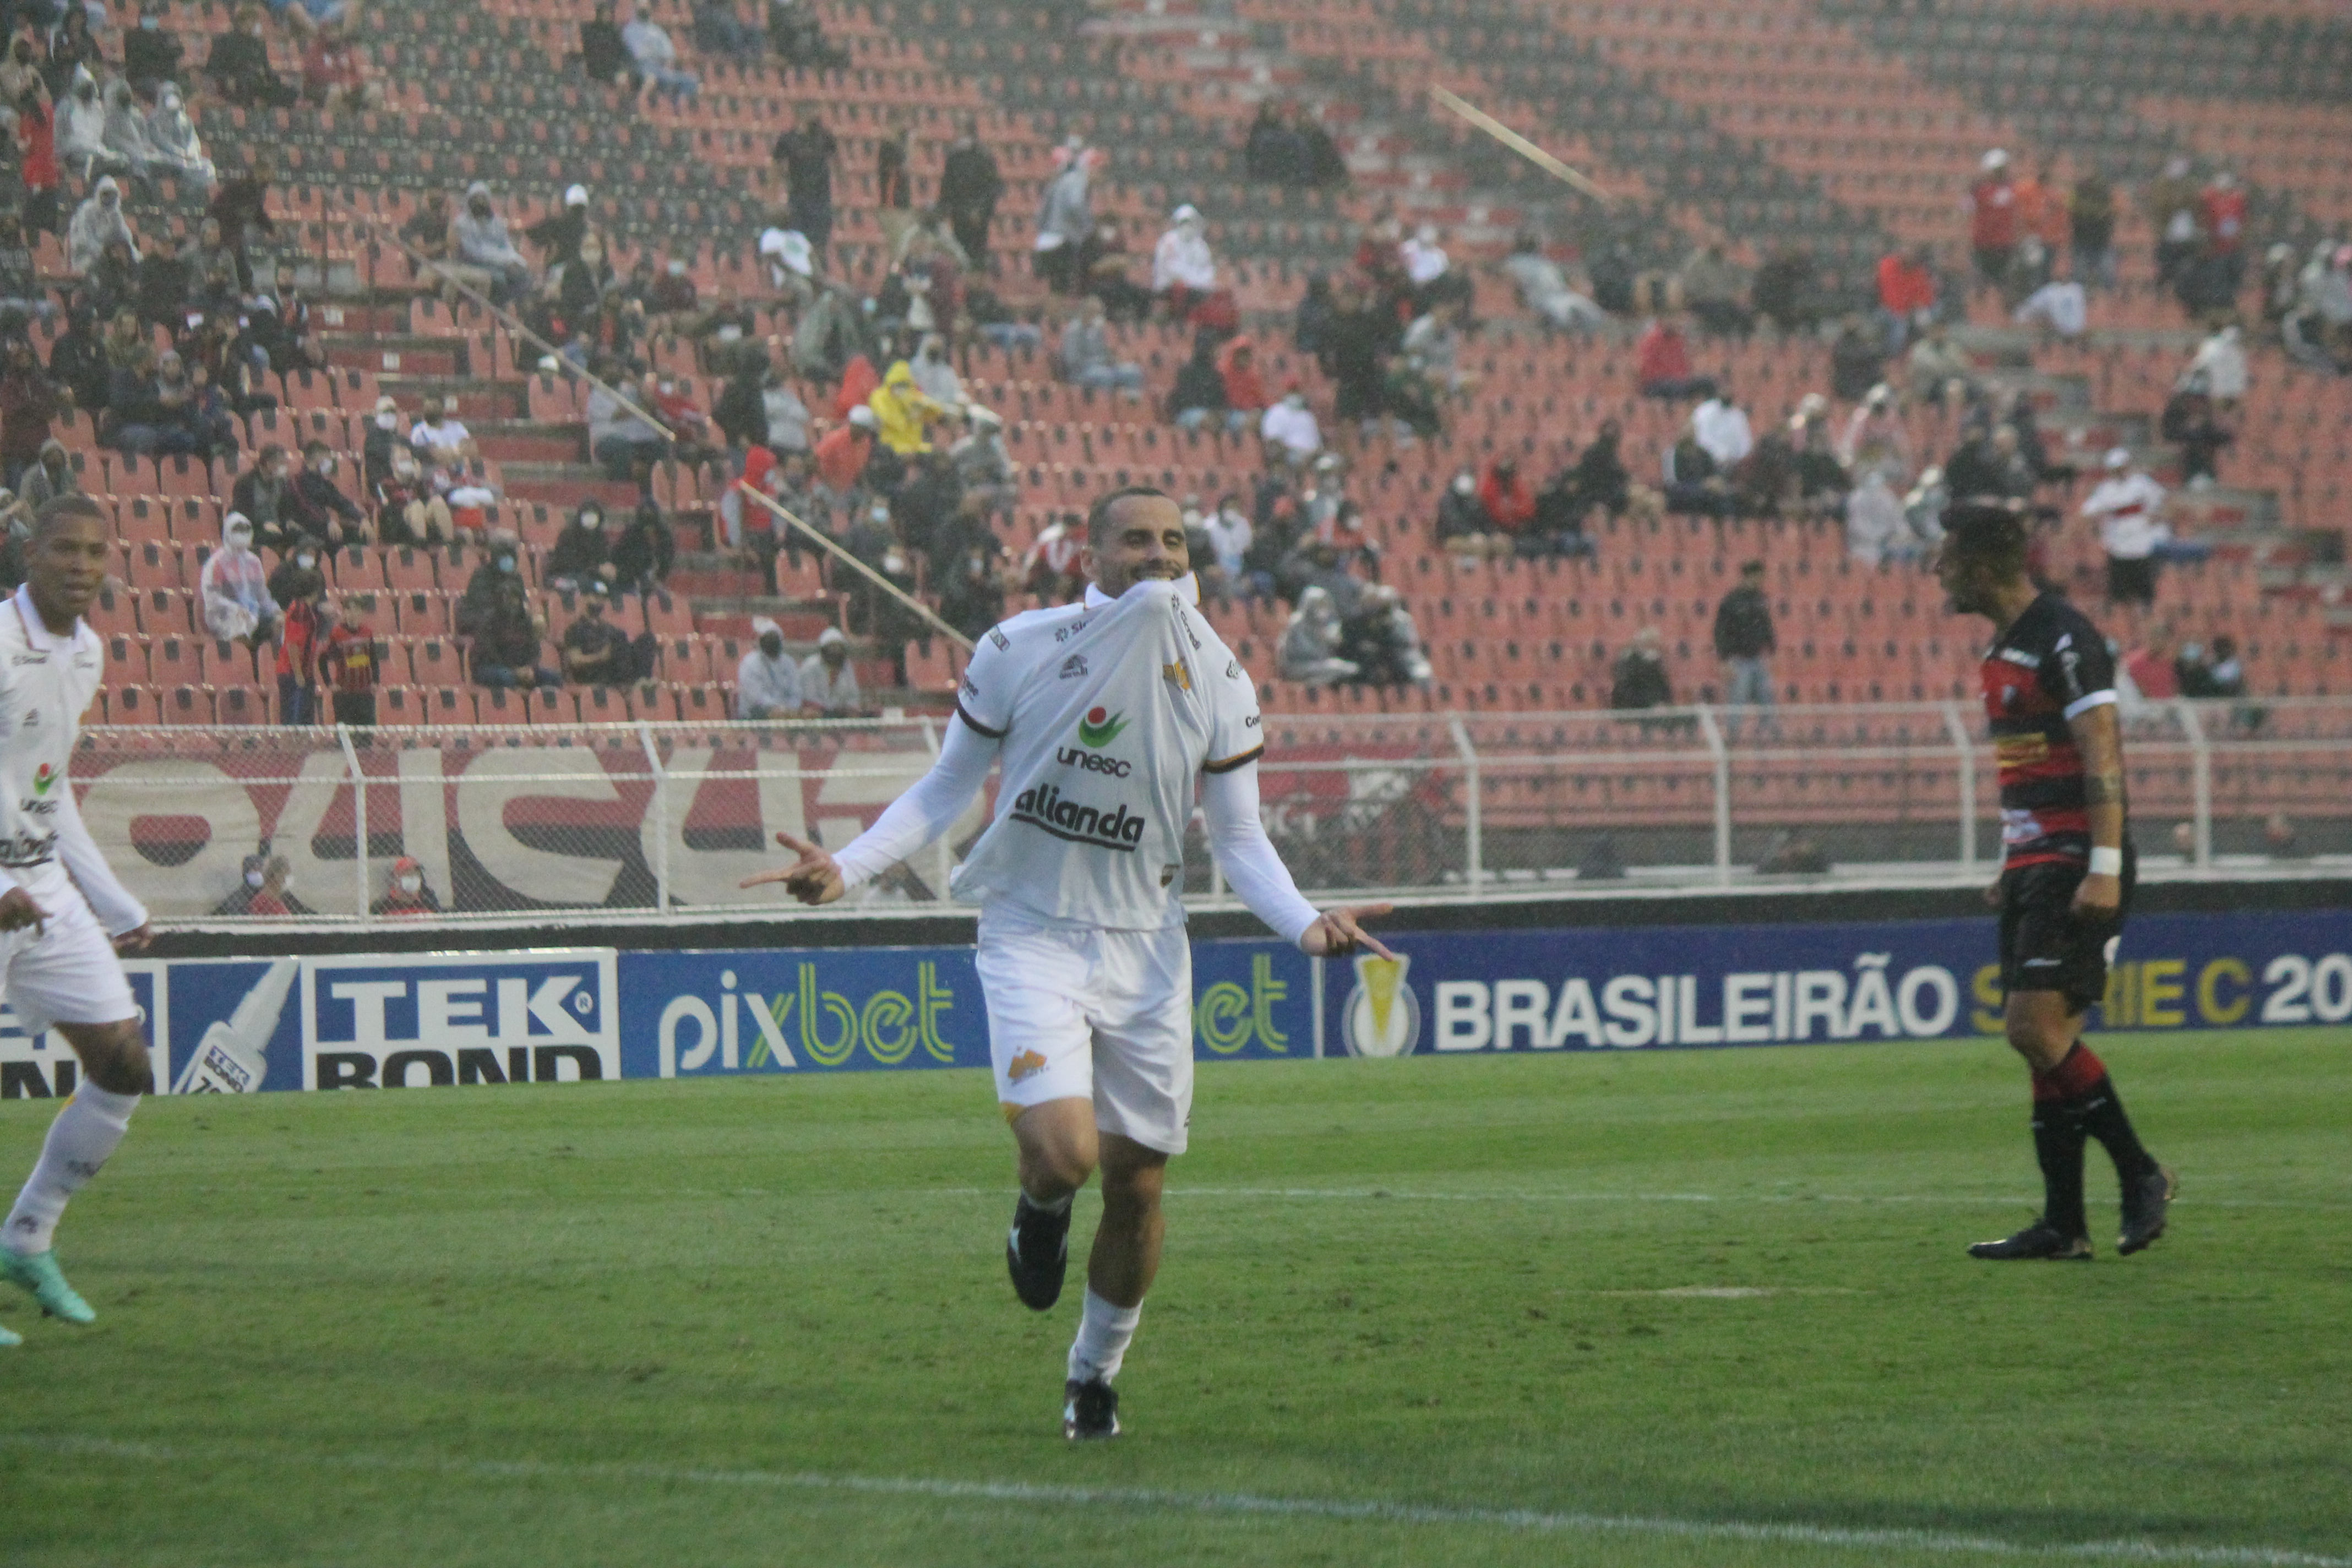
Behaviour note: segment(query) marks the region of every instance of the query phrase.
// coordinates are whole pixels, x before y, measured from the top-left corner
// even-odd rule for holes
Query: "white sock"
[[[1098,1378],[1107,1382],[1117,1374],[1139,1323],[1140,1307],[1121,1308],[1109,1303],[1090,1288],[1086,1290],[1081,1323],[1068,1358],[1068,1378],[1080,1383]]]
[[[56,1227],[71,1195],[95,1176],[120,1144],[141,1097],[107,1090],[85,1081],[54,1120],[35,1170],[25,1184],[0,1236],[0,1244],[23,1257],[49,1250]]]

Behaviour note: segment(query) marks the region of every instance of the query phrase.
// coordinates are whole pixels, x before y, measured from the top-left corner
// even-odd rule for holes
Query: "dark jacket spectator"
[[[1660,637],[1655,628],[1644,627],[1612,664],[1610,708],[1620,710],[1637,710],[1674,705],[1674,698],[1670,680],[1659,650]]]
[[[988,233],[1004,186],[993,154],[979,141],[977,121],[967,118],[945,156],[939,188],[938,204],[947,216],[958,244],[976,268],[986,268]]]
[[[139,18],[123,35],[124,73],[136,93],[152,100],[162,83],[178,81],[184,68],[184,48],[178,37],[168,28],[169,8],[159,0],[150,0],[139,8]]]
[[[324,521],[327,542],[332,547],[365,541],[366,515],[360,506],[341,492],[333,477],[338,463],[331,449],[324,442],[313,441],[304,447],[302,469],[294,481],[297,495],[309,514]]]
[[[1885,370],[1884,339],[1869,333],[1859,317],[1848,317],[1832,344],[1832,390],[1838,399],[1850,403],[1859,402],[1881,380]]]
[[[263,30],[265,12],[259,4],[241,7],[231,28],[215,37],[204,69],[223,99],[232,104],[247,108],[289,107],[299,100],[299,89],[278,78],[270,66]]]
[[[273,444],[261,447],[253,465],[233,485],[231,505],[253,523],[256,546],[283,552],[299,539],[324,540],[327,533],[327,516],[311,509],[291,475],[289,456],[283,447]]]
[[[1631,476],[1623,463],[1621,451],[1622,431],[1616,420],[1604,420],[1591,443],[1581,453],[1570,472],[1581,518],[1596,507],[1613,517],[1623,515],[1631,504]]]
[[[659,584],[667,578],[675,559],[676,544],[672,531],[658,505],[649,498],[641,500],[611,553],[617,587],[623,592],[642,591]]]
[[[1178,372],[1165,405],[1169,418],[1181,420],[1188,413],[1223,414],[1227,407],[1224,378],[1217,362],[1216,346],[1213,334],[1196,334],[1192,354]]]
[[[457,633],[471,639],[469,664],[473,680],[485,686],[561,685],[559,674],[539,664],[544,629],[532,613],[529,592],[519,572],[519,556],[510,539],[494,544],[491,560],[476,568],[456,609]]]
[[[606,85],[625,85],[633,89],[642,84],[615,18],[614,7],[607,0],[595,5],[593,19],[582,25],[580,37],[583,72],[591,81]]]
[[[604,536],[603,509],[593,500],[578,507],[569,525],[562,531],[545,560],[543,571],[549,584],[559,586],[584,584],[587,581],[606,576],[611,558]]]
[[[109,368],[99,338],[97,313],[86,307],[69,311],[66,328],[52,346],[48,368],[51,379],[72,393],[78,406],[95,414],[105,409]]]
[[[0,353],[0,474],[13,488],[22,469],[37,461],[51,435],[51,422],[66,405],[42,367],[30,341],[21,337],[7,338],[4,353]]]
[[[1722,658],[1759,658],[1776,650],[1777,638],[1768,599],[1760,584],[1744,581],[1727,592],[1719,603],[1713,628],[1713,639],[1717,655]]]

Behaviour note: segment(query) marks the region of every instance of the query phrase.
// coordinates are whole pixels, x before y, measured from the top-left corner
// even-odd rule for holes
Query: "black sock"
[[[2068,1237],[2086,1237],[2084,1165],[2085,1135],[2083,1124],[2061,1101],[2042,1100],[2037,1102],[2032,1125],[2036,1154],[2045,1183],[2044,1220]]]
[[[2105,1148],[2122,1182],[2127,1184],[2139,1180],[2157,1166],[2139,1141],[2110,1079],[2104,1074],[2087,1092],[2062,1103],[2084,1132],[2099,1141]]]

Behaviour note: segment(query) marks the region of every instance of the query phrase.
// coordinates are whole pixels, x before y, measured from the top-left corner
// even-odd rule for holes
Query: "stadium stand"
[[[1142,372],[1137,395],[1060,380],[1053,353],[1066,306],[1027,267],[1041,195],[1070,136],[1095,152],[1094,210],[1116,221],[1139,280],[1171,208],[1195,205],[1269,390],[1297,384],[1322,420],[1380,571],[1417,622],[1431,676],[1419,685],[1311,687],[1276,679],[1288,608],[1263,598],[1213,608],[1283,710],[1572,710],[1606,704],[1612,663],[1639,628],[1655,626],[1679,697],[1723,696],[1708,626],[1739,561],[1763,558],[1781,640],[1774,674],[1784,701],[1948,700],[1967,692],[1973,649],[1915,563],[1856,560],[1839,516],[1594,515],[1591,555],[1470,560],[1434,535],[1448,481],[1507,454],[1540,483],[1614,419],[1633,481],[1654,489],[1689,412],[1641,392],[1633,310],[1580,337],[1549,331],[1495,266],[1524,229],[1597,294],[1604,260],[1667,303],[1695,279],[1685,258],[1712,242],[1747,289],[1771,258],[1801,249],[1811,270],[1803,322],[1693,342],[1697,368],[1737,390],[1760,436],[1799,416],[1845,427],[1831,339],[1890,249],[1927,245],[1977,397],[1968,411],[1914,397],[1899,360],[1880,368],[1902,396],[1903,489],[2019,397],[2048,458],[2034,497],[2055,510],[2045,569],[2080,596],[2098,596],[2101,549],[2077,511],[2103,451],[2121,445],[2172,489],[2171,520],[2184,544],[2150,605],[2109,614],[2118,641],[2236,639],[2253,694],[2339,694],[2346,687],[2342,537],[2352,383],[2289,360],[2251,271],[2238,298],[2250,365],[2220,484],[2189,486],[2162,415],[2207,326],[2155,285],[2156,229],[2137,195],[2172,156],[2249,182],[2248,248],[2291,245],[2297,265],[2345,219],[2338,78],[2348,34],[2324,6],[2214,4],[2157,15],[2114,3],[1899,6],[1786,0],[1721,8],[1416,0],[1381,8],[1248,0],[993,8],[932,0],[818,7],[835,68],[708,55],[683,5],[653,5],[701,88],[678,102],[587,81],[577,58],[582,4],[500,0],[366,9],[357,29],[377,108],[239,107],[200,93],[194,124],[225,173],[275,159],[247,308],[288,262],[310,301],[316,363],[261,375],[234,451],[131,454],[85,408],[49,421],[74,472],[117,513],[121,584],[97,614],[115,648],[105,713],[113,723],[253,723],[275,712],[270,661],[206,634],[200,575],[257,448],[323,441],[345,496],[369,492],[362,450],[381,396],[408,422],[426,396],[446,398],[476,443],[447,479],[490,498],[477,522],[516,533],[532,604],[559,639],[577,607],[549,586],[546,559],[575,507],[593,500],[617,526],[648,498],[677,538],[675,563],[622,612],[652,648],[648,679],[612,693],[502,693],[472,688],[456,606],[488,553],[476,529],[457,545],[334,552],[327,579],[382,637],[387,722],[706,719],[722,708],[754,616],[777,619],[799,655],[829,626],[855,634],[856,674],[875,705],[940,709],[958,669],[945,640],[918,643],[805,552],[765,569],[728,549],[716,514],[740,453],[655,465],[642,489],[591,461],[586,391],[474,307],[420,287],[394,237],[425,197],[485,181],[512,231],[559,215],[579,184],[615,276],[679,259],[699,302],[744,311],[740,336],[785,363],[803,311],[757,247],[784,195],[769,145],[801,110],[820,109],[840,141],[829,270],[862,296],[891,295],[890,240],[902,226],[874,171],[893,124],[910,127],[914,211],[934,198],[955,122],[971,115],[1006,184],[987,238],[994,267],[961,279],[978,319],[952,350],[964,395],[1002,416],[1016,494],[1000,513],[1010,562],[1107,486],[1137,481],[1279,513],[1306,476],[1265,480],[1255,432],[1178,428],[1162,413],[1193,336],[1164,309],[1111,326],[1117,355]],[[1333,366],[1291,339],[1309,274],[1392,273],[1391,245],[1431,224],[1468,287],[1470,325],[1434,431],[1362,434],[1336,416]],[[2069,339],[2011,323],[2009,300],[1966,281],[1964,196],[1985,149],[2070,179],[2096,167],[2121,193],[2119,288],[2094,292],[2089,331]],[[1252,179],[1243,143],[1262,104],[1298,102],[1334,137],[1349,178],[1315,188]],[[1617,200],[1577,196],[1429,104],[1430,86],[1449,85],[1588,172]],[[125,210],[149,247],[200,246],[206,193],[189,174],[130,181]],[[689,332],[655,333],[641,361],[709,413],[726,380]],[[233,21],[222,5],[176,5],[169,17],[194,62]],[[840,423],[832,383],[800,381],[818,437]],[[33,246],[41,286],[72,286],[58,235]],[[169,303],[143,326],[152,349],[193,342]],[[911,549],[905,573],[937,602],[944,563]],[[299,81],[300,44],[270,27],[272,65]],[[65,323],[45,312],[28,329],[47,360]],[[68,170],[60,216],[78,210],[85,184]]]

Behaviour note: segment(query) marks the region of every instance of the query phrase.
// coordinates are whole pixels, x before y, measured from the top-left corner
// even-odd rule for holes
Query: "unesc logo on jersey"
[[[1406,954],[1391,960],[1360,953],[1353,962],[1357,980],[1339,1014],[1342,1042],[1350,1056],[1390,1058],[1412,1053],[1417,1044],[1422,1021],[1417,995],[1405,979],[1412,961]]]
[[[303,1088],[322,1089],[584,1080],[620,1077],[614,954],[609,950],[498,954],[358,956],[308,962],[302,975]]]

